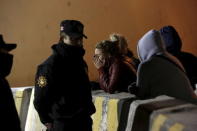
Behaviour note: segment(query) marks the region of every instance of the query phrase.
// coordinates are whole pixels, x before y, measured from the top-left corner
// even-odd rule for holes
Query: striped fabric
[[[173,107],[163,109],[153,112],[150,119],[150,126],[149,130],[152,131],[195,131],[197,128],[197,105],[189,104],[183,104],[185,105],[181,105]]]
[[[19,116],[21,123],[21,127],[22,131],[24,131],[24,129],[26,122],[27,114],[29,106],[30,99],[32,88],[33,87],[22,87],[18,88],[11,88],[13,95],[14,99],[18,114],[19,114]]]

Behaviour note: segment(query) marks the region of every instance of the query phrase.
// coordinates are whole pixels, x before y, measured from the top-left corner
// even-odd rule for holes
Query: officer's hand
[[[47,130],[51,130],[53,125],[51,124],[53,123],[45,123],[45,125],[47,128]]]

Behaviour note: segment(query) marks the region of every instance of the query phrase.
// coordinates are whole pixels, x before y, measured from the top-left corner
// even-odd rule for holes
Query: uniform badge
[[[46,86],[47,84],[47,79],[43,76],[39,76],[38,80],[37,78],[37,83],[40,88],[41,86],[41,88]]]

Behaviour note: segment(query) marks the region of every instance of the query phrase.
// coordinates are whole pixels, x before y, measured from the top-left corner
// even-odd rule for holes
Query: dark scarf
[[[64,57],[70,56],[75,58],[76,57],[83,57],[85,53],[85,49],[84,51],[83,47],[80,47],[69,45],[63,43],[59,43],[54,45],[53,44],[52,48],[55,53],[59,54]]]
[[[0,53],[0,76],[4,78],[5,77],[9,75],[12,67],[13,61],[13,55],[10,54]]]

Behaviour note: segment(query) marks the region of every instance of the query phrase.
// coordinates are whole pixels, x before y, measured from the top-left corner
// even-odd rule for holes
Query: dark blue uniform
[[[95,108],[92,102],[92,100],[90,84],[87,72],[87,66],[84,60],[83,61],[83,56],[85,52],[83,48],[69,45],[62,43],[60,43],[52,46],[53,53],[45,62],[38,66],[37,75],[36,73],[35,94],[34,105],[39,115],[40,119],[43,124],[48,123],[53,123],[53,131],[92,131],[92,120],[90,116],[95,112]]]

